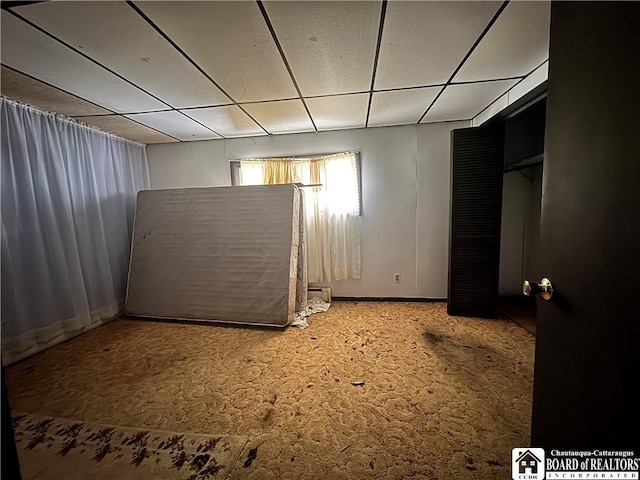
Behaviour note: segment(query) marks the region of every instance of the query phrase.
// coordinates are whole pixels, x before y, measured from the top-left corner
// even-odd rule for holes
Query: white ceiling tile
[[[241,1],[227,2],[206,1],[184,2],[163,1],[153,2],[139,1],[135,4],[147,15],[232,97],[237,101],[247,102],[291,98],[297,97],[297,93],[256,2]]]
[[[485,122],[508,106],[508,92],[501,96],[481,112],[477,116],[472,119],[472,126],[478,126]]]
[[[379,1],[318,2],[314,1],[290,2],[271,1],[265,3],[265,8],[303,96],[312,96],[367,91],[370,87],[378,33],[381,5]]]
[[[109,111],[123,114],[183,140],[228,137],[266,135],[261,125],[271,134],[314,131],[311,123],[259,8],[255,1],[141,1],[135,2],[45,2],[2,9],[2,40],[3,94],[67,115],[100,115]],[[283,2],[266,0],[264,5],[319,131],[365,127],[369,95],[361,92],[370,87],[381,9],[380,0],[340,2],[308,1]],[[374,92],[368,126],[397,125],[416,122],[464,57],[503,2],[467,1],[388,1]],[[505,93],[515,82],[474,82],[478,79],[491,79],[525,75],[547,58],[549,2],[512,1],[465,64],[452,85],[446,88],[422,122],[431,122],[472,118],[503,94],[509,104],[545,80],[549,69],[547,63]],[[121,135],[135,125],[147,143],[170,141],[168,136],[113,114],[97,121]],[[137,7],[208,73],[203,75],[136,11]],[[81,55],[11,14],[17,12],[79,51]],[[234,98],[230,99],[206,77],[210,76]],[[116,75],[82,56],[93,57]],[[141,86],[148,94],[117,75]],[[169,105],[183,112],[169,111]],[[228,105],[237,100],[242,106]]]
[[[261,125],[270,133],[296,133],[314,131],[315,130],[301,100],[287,100],[274,102],[250,104],[244,104],[243,107]]]
[[[2,66],[2,74],[0,83],[2,95],[39,107],[48,111],[62,114],[70,116],[79,115],[100,115],[112,113],[107,110],[55,88],[10,69]]]
[[[427,87],[417,89],[380,92],[374,93],[372,100],[368,126],[386,126],[408,124],[416,123],[433,100],[443,87]]]
[[[334,130],[352,128],[360,128],[365,126],[366,116],[368,104],[369,94],[357,94],[355,95],[349,95],[326,97],[310,98],[305,100],[318,130]]]
[[[166,143],[179,142],[173,138],[123,116],[115,115],[102,115],[100,116],[81,117],[77,120],[97,127],[104,131],[112,133],[134,141],[146,144]]]
[[[126,115],[129,118],[184,141],[214,139],[220,138],[220,136],[184,115],[176,111],[167,111],[163,112],[156,112]]]
[[[503,81],[488,82],[458,85],[451,85],[446,88],[429,111],[421,123],[458,120],[467,120],[474,117],[517,82],[517,80],[501,80]]]
[[[499,8],[502,2],[468,1],[430,1],[398,2],[390,1],[387,8],[375,84],[375,89],[397,88],[443,84],[448,80]]]
[[[1,55],[3,64],[104,107],[116,112],[147,111],[166,108],[166,105],[69,49],[11,14],[2,10],[2,30]]]
[[[154,95],[176,108],[228,104],[230,100],[157,32],[131,7],[125,3],[111,1],[81,2],[44,2],[15,8],[16,11],[45,30]]]
[[[197,109],[193,109],[182,111],[187,115],[207,126],[225,137],[238,137],[247,136],[266,135],[266,133],[246,114],[237,106],[227,106],[223,107],[216,107]]]
[[[511,1],[495,23],[456,75],[453,81],[471,81],[514,77],[527,75],[549,57],[550,1]]]

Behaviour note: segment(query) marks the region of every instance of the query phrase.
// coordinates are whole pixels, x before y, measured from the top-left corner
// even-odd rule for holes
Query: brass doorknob
[[[525,296],[534,296],[540,294],[544,300],[551,300],[553,293],[553,287],[551,281],[547,278],[543,278],[540,283],[532,283],[526,280],[523,282],[522,291]]]

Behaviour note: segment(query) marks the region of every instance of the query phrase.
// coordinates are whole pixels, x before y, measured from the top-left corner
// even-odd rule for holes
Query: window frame
[[[306,155],[297,155],[273,157],[259,157],[266,160],[276,160],[284,158],[299,159],[311,159],[324,157],[339,154],[353,153],[355,155],[356,163],[356,170],[358,189],[358,216],[363,216],[363,210],[362,179],[362,172],[361,151],[346,151],[344,152],[338,152],[322,154]],[[241,159],[233,159],[229,161],[230,167],[230,174],[231,186],[241,186],[240,181],[240,177]]]

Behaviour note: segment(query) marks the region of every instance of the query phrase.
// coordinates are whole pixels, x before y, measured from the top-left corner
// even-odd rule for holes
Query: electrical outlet
[[[396,283],[400,283],[401,281],[401,277],[400,273],[394,273],[393,276],[393,282]]]

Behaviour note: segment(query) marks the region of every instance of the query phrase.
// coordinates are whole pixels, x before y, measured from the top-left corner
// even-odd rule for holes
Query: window
[[[252,185],[294,183],[301,184],[304,195],[308,261],[310,282],[328,282],[353,278],[360,278],[361,265],[359,219],[361,208],[359,155],[356,151],[329,155],[302,157],[254,158],[231,162],[232,185]]]
[[[257,185],[279,183],[300,183],[308,186],[317,192],[322,191],[326,203],[330,205],[333,211],[357,212],[360,216],[362,207],[361,197],[360,158],[359,152],[345,152],[337,154],[302,157],[277,157],[234,160],[230,162],[232,185]]]

